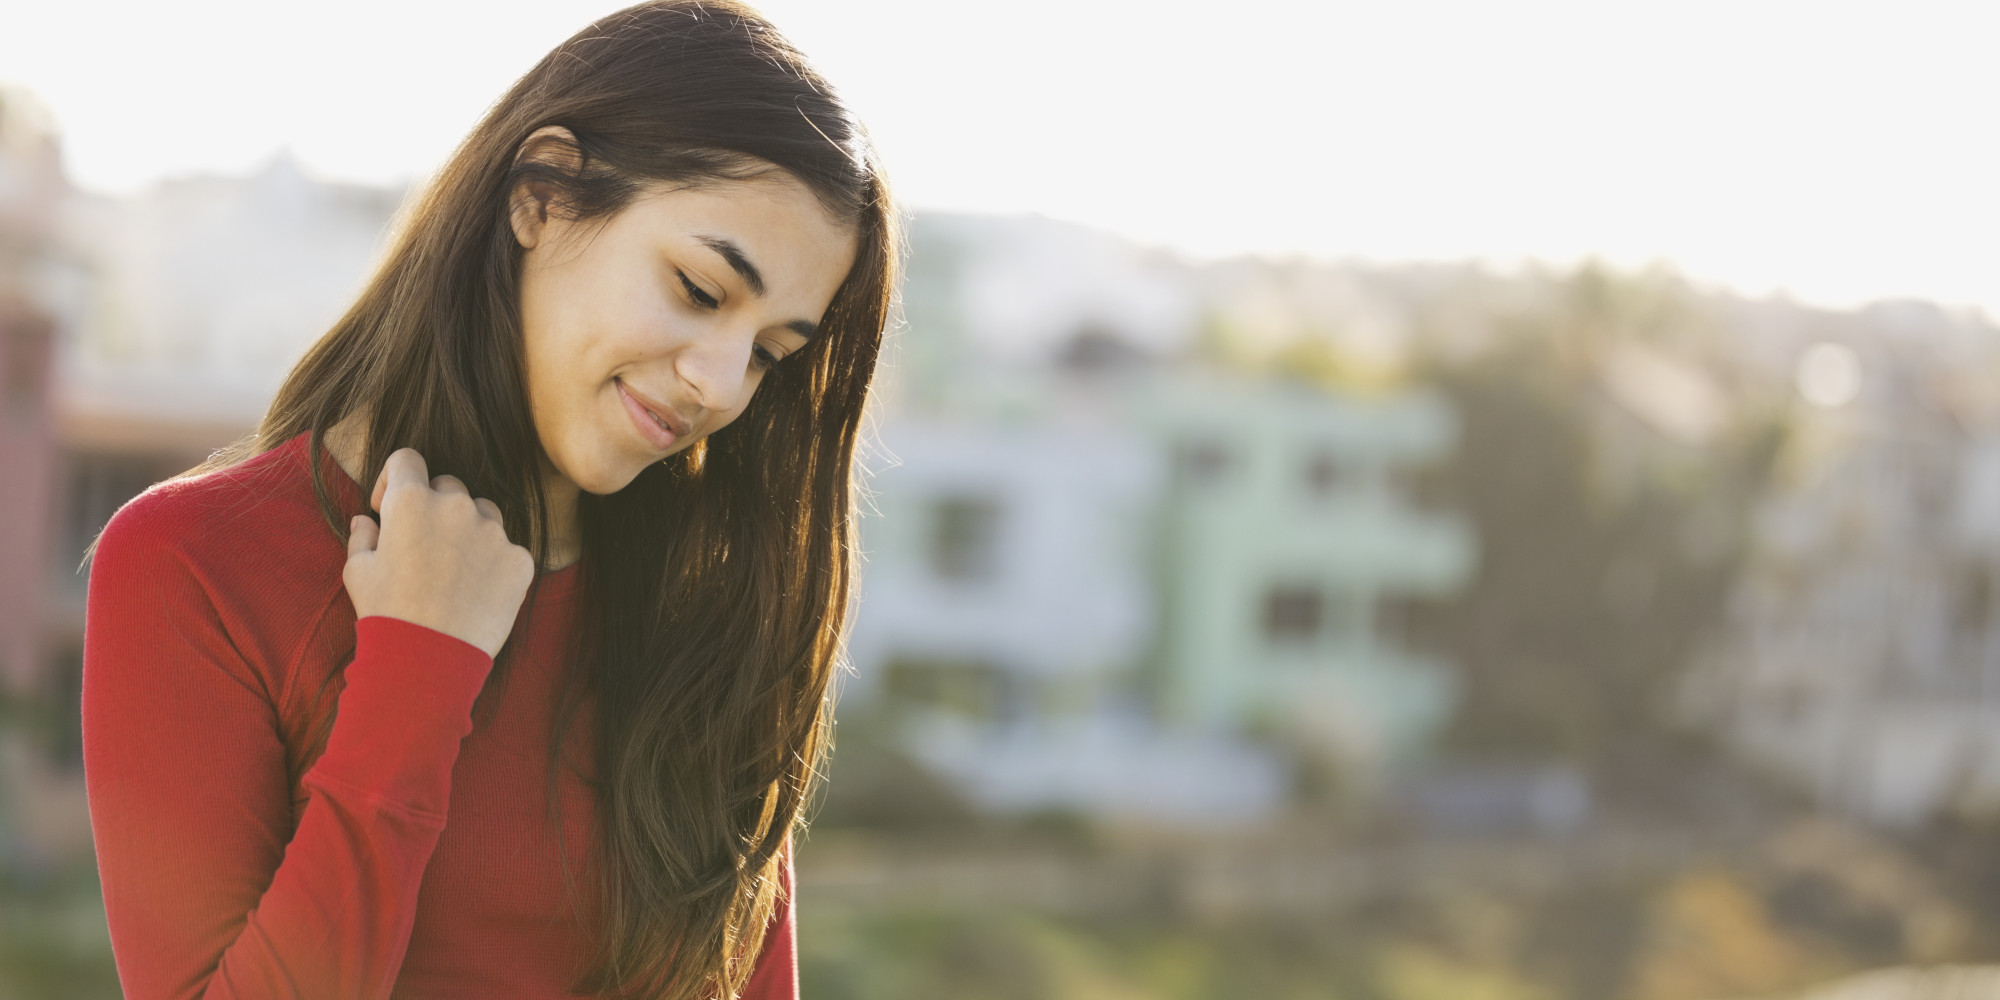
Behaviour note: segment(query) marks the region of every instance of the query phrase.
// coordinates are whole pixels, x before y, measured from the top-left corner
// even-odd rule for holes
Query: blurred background
[[[1339,998],[1343,1000],[1750,1000],[2000,996],[2000,146],[1995,12],[1983,4],[1125,4],[772,3],[765,6],[869,120],[910,213],[907,275],[869,448],[864,580],[828,788],[798,854],[804,995],[813,998]],[[84,546],[123,501],[250,430],[281,375],[357,291],[400,204],[518,72],[612,3],[190,3],[15,4],[0,12],[0,665],[0,997],[115,997],[82,791],[78,723]]]

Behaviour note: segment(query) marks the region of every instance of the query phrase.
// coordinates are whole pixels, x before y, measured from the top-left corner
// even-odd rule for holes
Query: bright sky
[[[1250,251],[1329,257],[1666,260],[1698,278],[1838,305],[1897,295],[2000,308],[2000,4],[1751,0],[1287,3],[1078,0],[1033,5],[932,0],[768,0],[764,7],[863,112],[907,202],[919,207],[1048,214],[1203,255]],[[553,44],[616,4],[575,0],[460,2],[348,0],[336,5],[256,0],[18,2],[0,9],[0,79],[27,86],[49,106],[64,134],[71,174],[87,188],[129,191],[161,176],[194,171],[249,171],[287,145],[319,176],[372,181],[405,180],[433,168],[491,100]]]

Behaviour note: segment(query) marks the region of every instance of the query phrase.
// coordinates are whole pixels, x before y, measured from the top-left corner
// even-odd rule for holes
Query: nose
[[[755,331],[731,327],[712,331],[710,335],[688,342],[676,355],[673,365],[676,374],[689,389],[696,403],[709,412],[732,413],[742,405],[750,388],[748,376],[751,352],[755,339]]]

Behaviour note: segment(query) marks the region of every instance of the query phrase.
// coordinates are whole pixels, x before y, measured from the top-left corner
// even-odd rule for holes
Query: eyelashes
[[[685,273],[677,269],[675,273],[692,302],[701,309],[713,311],[719,307],[719,300],[704,291],[689,279]],[[762,344],[757,344],[752,346],[752,366],[759,371],[767,371],[781,360]]]
[[[676,270],[676,274],[690,298],[701,308],[712,310],[719,306],[719,300],[704,291],[690,280],[683,271]]]

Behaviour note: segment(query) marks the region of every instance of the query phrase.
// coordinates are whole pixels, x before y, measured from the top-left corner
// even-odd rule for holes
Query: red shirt
[[[341,577],[345,554],[312,497],[304,436],[227,470],[156,486],[120,509],[100,538],[90,576],[85,645],[83,716],[86,783],[112,943],[126,998],[560,998],[590,952],[597,874],[587,861],[595,820],[590,791],[589,714],[576,721],[558,781],[559,822],[551,822],[545,785],[553,709],[575,607],[576,567],[543,573],[509,640],[510,671],[471,715],[493,661],[472,644],[387,616],[356,620]],[[774,918],[746,998],[796,1000],[795,927],[788,899]],[[324,478],[345,515],[367,509],[360,487],[327,458]],[[571,863],[575,892],[565,889],[563,856]]]

